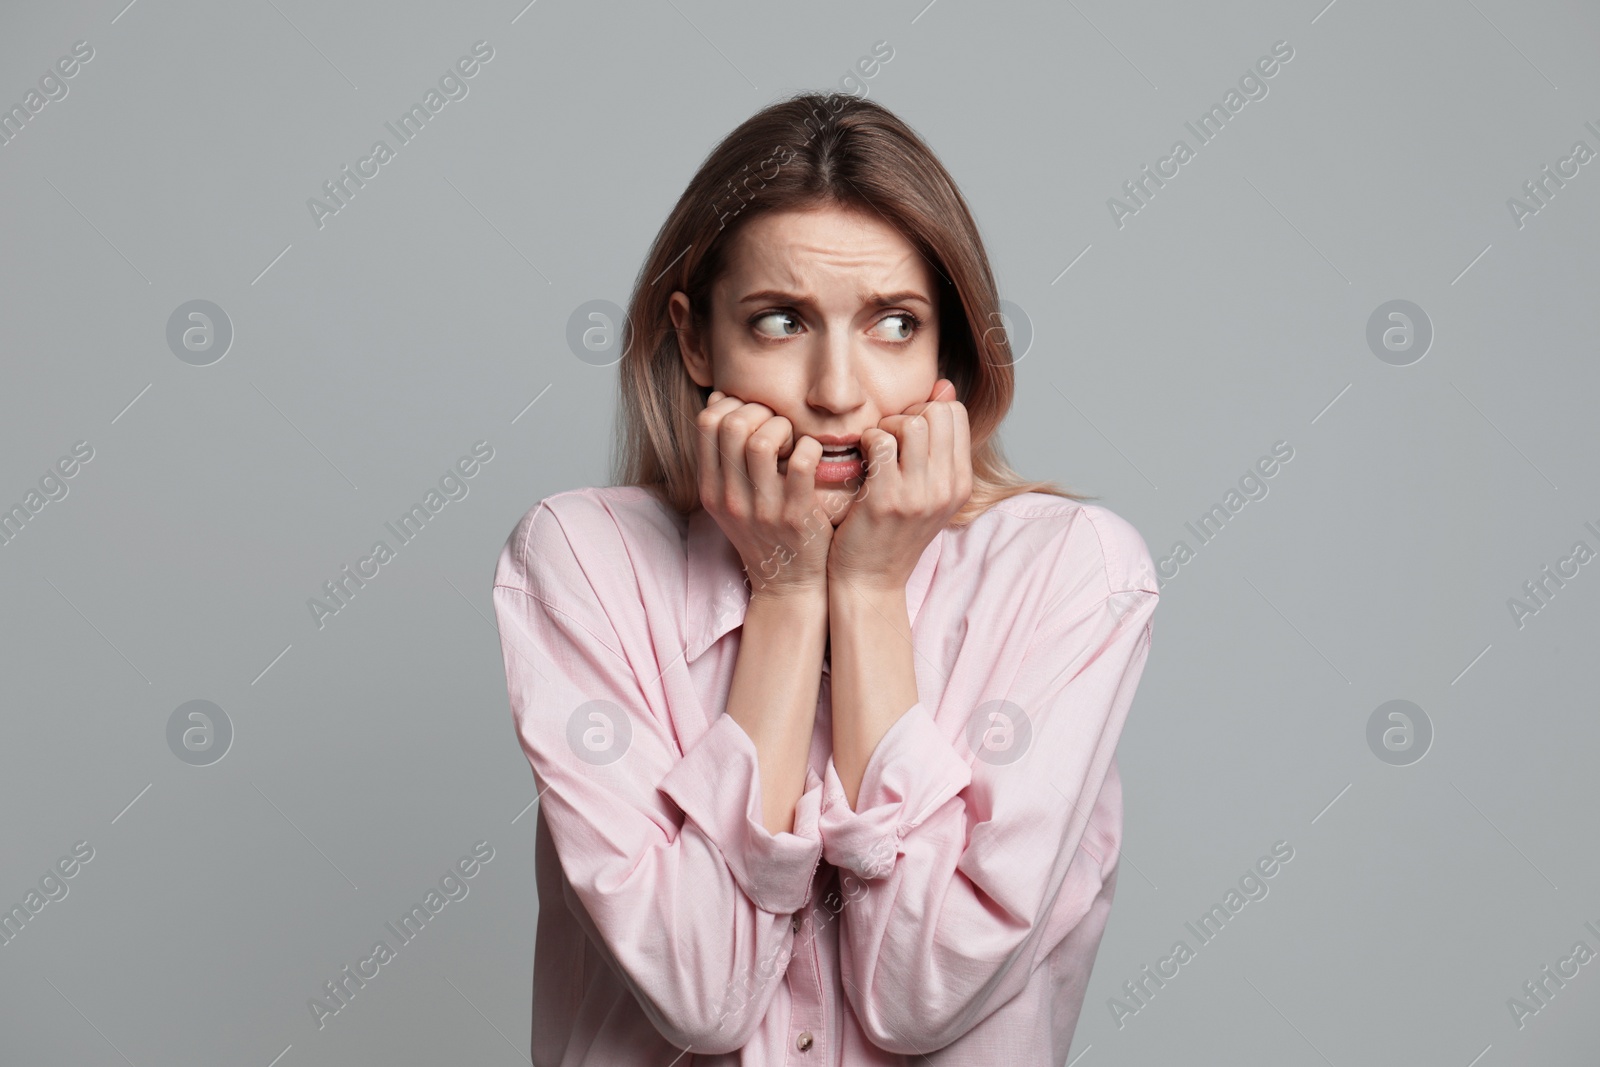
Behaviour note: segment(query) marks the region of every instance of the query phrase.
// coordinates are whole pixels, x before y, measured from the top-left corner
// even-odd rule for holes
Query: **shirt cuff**
[[[738,722],[724,713],[669,771],[657,786],[718,849],[734,878],[757,907],[772,914],[789,914],[802,910],[808,902],[822,847],[819,826],[823,781],[808,766],[806,789],[798,801],[793,832],[769,833],[762,818],[758,755],[753,741]]]
[[[869,880],[885,877],[892,871],[902,838],[971,782],[971,765],[944,736],[921,700],[901,716],[882,737],[865,768],[857,798],[857,809],[851,809],[831,755],[825,768],[819,824],[823,842],[822,856],[831,864]]]

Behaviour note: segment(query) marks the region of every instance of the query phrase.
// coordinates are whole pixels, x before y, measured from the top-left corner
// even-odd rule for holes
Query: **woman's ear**
[[[713,380],[711,362],[703,338],[695,329],[691,306],[687,295],[681,291],[674,291],[669,298],[669,312],[676,332],[680,355],[686,370],[693,381],[703,390],[710,389]]]

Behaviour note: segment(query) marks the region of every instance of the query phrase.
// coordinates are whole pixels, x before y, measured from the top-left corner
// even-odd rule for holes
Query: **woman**
[[[658,236],[632,297],[620,370],[625,446],[616,486],[558,492],[532,507],[509,537],[498,563],[494,593],[513,717],[540,794],[535,857],[539,898],[531,1052],[534,1065],[1063,1064],[1115,889],[1122,799],[1114,751],[1148,653],[1157,584],[1137,530],[1109,510],[1009,470],[994,434],[1013,396],[1013,365],[983,244],[960,193],[925,143],[882,106],[849,96],[808,94],[770,106],[741,125],[706,159]]]

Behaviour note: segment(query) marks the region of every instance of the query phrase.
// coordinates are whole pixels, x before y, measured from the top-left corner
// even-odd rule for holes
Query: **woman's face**
[[[712,289],[708,336],[690,336],[689,298],[682,291],[672,293],[670,308],[687,372],[698,385],[766,406],[790,421],[795,436],[856,438],[883,419],[928,399],[939,377],[936,293],[931,265],[899,232],[876,214],[833,207],[765,213],[746,224],[731,242],[724,272]],[[818,469],[816,501],[837,526],[861,489]],[[777,468],[786,472],[787,458]]]

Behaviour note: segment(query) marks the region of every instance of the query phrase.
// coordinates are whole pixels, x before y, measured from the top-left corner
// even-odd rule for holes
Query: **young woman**
[[[1047,483],[1022,481],[1005,463],[995,434],[1013,396],[1014,368],[979,231],[951,177],[913,131],[881,106],[851,96],[804,94],[746,120],[708,156],[657,237],[631,299],[620,372],[624,446],[615,486],[557,492],[528,510],[501,552],[493,588],[512,712],[539,791],[535,868],[539,898],[531,1050],[534,1065],[957,1065],[1058,1066],[1065,1061],[1115,889],[1123,805],[1114,751],[1146,660],[1158,587],[1145,543],[1125,519]]]

